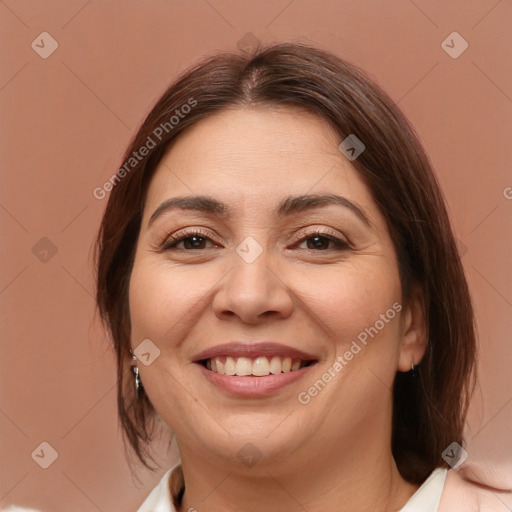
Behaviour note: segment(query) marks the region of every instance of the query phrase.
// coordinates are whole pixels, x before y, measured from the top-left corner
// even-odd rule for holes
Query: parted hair
[[[424,297],[423,312],[427,329],[427,349],[416,374],[397,372],[393,389],[392,451],[400,474],[411,483],[421,483],[437,467],[447,467],[441,453],[453,442],[463,443],[463,432],[468,406],[475,380],[476,339],[473,306],[442,192],[429,160],[413,128],[392,99],[360,69],[328,51],[299,43],[283,43],[259,48],[249,53],[224,52],[205,57],[181,74],[168,88],[149,112],[126,150],[124,164],[151,139],[153,148],[132,167],[120,168],[110,194],[96,242],[97,294],[98,309],[112,340],[116,356],[118,387],[117,393],[118,413],[126,446],[149,470],[150,447],[154,434],[155,409],[144,391],[137,393],[133,384],[128,289],[148,186],[157,167],[173,141],[187,128],[224,109],[240,107],[288,107],[308,110],[329,123],[343,140],[353,133],[364,143],[365,149],[351,164],[364,180],[387,223],[398,258],[403,304],[407,304],[413,286],[419,286]],[[181,114],[177,123],[169,123],[171,116]]]

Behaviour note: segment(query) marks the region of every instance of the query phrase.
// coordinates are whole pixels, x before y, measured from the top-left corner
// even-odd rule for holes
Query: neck
[[[318,512],[328,510],[349,510],[353,512],[387,512],[396,511],[402,508],[418,487],[405,481],[399,473],[390,450],[381,450],[375,441],[367,443],[365,438],[366,446],[354,443],[349,446],[330,446],[323,450],[309,450],[305,453],[292,455],[282,462],[266,463],[262,459],[251,468],[240,468],[240,462],[207,460],[203,457],[180,447],[181,457],[186,487],[180,511],[199,510],[209,511],[220,510],[227,512],[243,510],[247,512],[289,512]]]

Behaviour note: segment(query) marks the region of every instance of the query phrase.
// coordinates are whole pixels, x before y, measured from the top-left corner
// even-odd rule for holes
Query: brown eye
[[[309,234],[301,239],[299,243],[301,244],[305,242],[307,243],[306,249],[313,250],[318,250],[322,251],[331,250],[345,250],[350,249],[349,244],[343,240],[331,234],[323,232],[315,232]],[[334,245],[334,248],[330,247],[329,248],[329,244]]]
[[[181,234],[173,235],[166,239],[162,248],[164,250],[199,250],[209,248],[204,246],[208,241],[215,245],[209,236],[199,231],[194,232],[182,233]],[[183,242],[183,247],[179,247],[177,246]]]

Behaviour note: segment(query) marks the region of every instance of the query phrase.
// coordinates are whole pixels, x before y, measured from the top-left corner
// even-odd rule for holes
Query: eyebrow
[[[333,205],[337,205],[347,208],[369,227],[372,226],[367,216],[361,207],[344,197],[334,194],[329,193],[323,194],[289,196],[279,202],[276,208],[276,217],[283,218],[299,213]],[[184,196],[171,198],[166,200],[160,204],[151,216],[148,222],[148,227],[160,216],[165,212],[175,209],[181,209],[201,212],[218,216],[224,218],[230,217],[231,212],[230,208],[224,203],[212,197],[203,195],[196,196]]]

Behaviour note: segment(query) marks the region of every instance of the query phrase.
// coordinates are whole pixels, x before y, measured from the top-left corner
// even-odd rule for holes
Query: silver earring
[[[139,376],[139,370],[137,366],[134,366],[132,367],[135,379],[135,386],[136,392],[140,392],[139,391],[141,387],[141,382]]]

